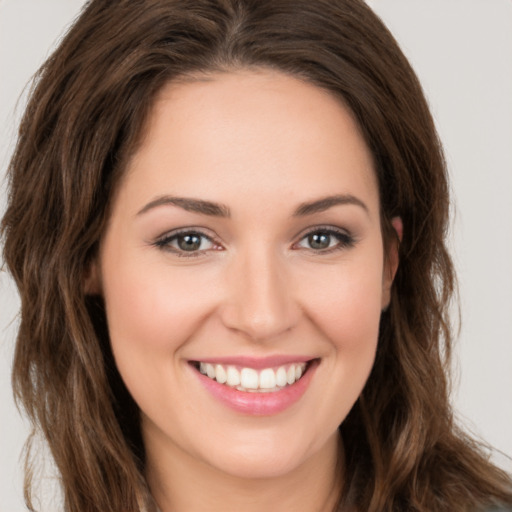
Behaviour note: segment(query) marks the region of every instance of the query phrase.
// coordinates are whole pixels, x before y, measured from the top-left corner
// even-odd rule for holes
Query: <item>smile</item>
[[[301,378],[307,368],[307,363],[303,362],[299,362],[280,366],[276,368],[266,368],[259,370],[248,367],[238,368],[232,365],[215,364],[200,362],[196,366],[202,374],[209,378],[227,386],[241,391],[252,392],[276,392],[288,386],[292,385]]]
[[[205,390],[211,396],[222,404],[239,413],[256,416],[267,416],[281,413],[300,400],[307,390],[320,363],[320,359],[298,358],[294,360],[288,357],[282,358],[278,357],[260,360],[237,358],[229,360],[189,361],[191,367]]]

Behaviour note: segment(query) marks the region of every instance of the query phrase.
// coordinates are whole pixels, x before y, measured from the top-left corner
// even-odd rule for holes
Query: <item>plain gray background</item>
[[[512,455],[512,0],[369,0],[370,4],[384,20],[396,37],[415,68],[427,94],[448,157],[454,200],[453,251],[460,282],[462,328],[456,349],[457,362],[454,373],[455,390],[453,400],[458,416],[466,427],[506,454]],[[83,0],[0,0],[0,178],[4,175],[10,154],[30,77],[47,56],[83,4]],[[0,512],[23,511],[20,453],[29,430],[15,408],[10,390],[10,367],[13,350],[18,302],[13,284],[5,272],[0,272]],[[499,464],[512,472],[512,461],[498,452],[495,457]],[[46,495],[53,495],[51,479],[43,482]],[[5,207],[5,188],[0,188],[0,213]],[[44,510],[55,511],[58,507],[55,502]]]

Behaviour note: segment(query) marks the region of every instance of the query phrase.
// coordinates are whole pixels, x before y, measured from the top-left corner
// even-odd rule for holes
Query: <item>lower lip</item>
[[[240,391],[218,382],[202,374],[194,368],[194,370],[203,386],[218,400],[232,409],[240,413],[256,416],[268,416],[277,414],[289,408],[303,396],[307,389],[318,365],[318,360],[310,362],[306,371],[302,377],[292,385],[289,385],[278,391],[272,392],[250,392]]]

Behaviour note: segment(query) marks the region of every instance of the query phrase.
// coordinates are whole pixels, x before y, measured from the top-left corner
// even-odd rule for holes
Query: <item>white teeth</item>
[[[220,383],[239,390],[244,391],[272,392],[277,391],[288,385],[291,385],[301,378],[306,368],[306,363],[295,363],[275,368],[266,368],[259,371],[252,368],[243,368],[239,370],[234,366],[225,366],[221,364],[213,364],[200,362],[198,368],[201,373]]]
[[[215,369],[212,364],[206,363],[206,373],[209,378],[214,379],[215,377]]]
[[[279,368],[276,373],[276,385],[280,387],[282,387],[286,386],[287,382],[287,378],[286,369],[283,367],[279,367]]]
[[[289,386],[295,382],[295,369],[294,365],[292,365],[288,368],[287,375],[287,382]]]
[[[231,387],[235,387],[240,385],[241,381],[240,380],[240,374],[238,370],[232,366],[228,366],[227,371],[227,385]]]
[[[217,364],[215,367],[215,377],[217,381],[218,382],[224,384],[227,380],[227,374],[222,365]]]
[[[259,387],[263,389],[273,389],[276,385],[276,376],[274,370],[270,369],[265,369],[261,371],[259,378]]]
[[[257,389],[259,386],[258,372],[256,370],[249,368],[243,368],[241,372],[241,387],[248,389]]]

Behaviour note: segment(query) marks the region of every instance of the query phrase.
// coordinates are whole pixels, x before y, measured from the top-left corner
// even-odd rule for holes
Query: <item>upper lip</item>
[[[264,357],[242,356],[210,357],[200,358],[191,360],[191,362],[201,362],[205,363],[227,365],[245,367],[256,369],[261,369],[275,367],[295,363],[308,362],[316,358],[311,356],[297,355],[274,355]]]

